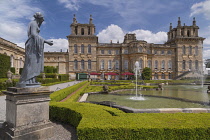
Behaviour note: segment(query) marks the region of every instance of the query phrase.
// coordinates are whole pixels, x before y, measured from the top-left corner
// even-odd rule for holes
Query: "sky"
[[[111,39],[114,44],[116,41],[122,42],[126,33],[135,33],[138,40],[144,40],[149,43],[162,44],[167,41],[167,33],[171,22],[173,27],[177,26],[178,17],[180,17],[182,25],[185,23],[188,26],[192,25],[193,17],[196,17],[197,25],[200,27],[198,36],[206,38],[203,45],[203,55],[204,59],[210,59],[210,0],[0,0],[0,37],[15,43],[19,46],[24,48],[25,41],[27,40],[27,28],[29,21],[34,20],[33,15],[37,12],[41,12],[44,16],[45,20],[41,27],[40,35],[47,40],[53,40],[54,44],[53,46],[45,45],[45,51],[63,51],[67,51],[68,47],[68,42],[66,36],[70,35],[70,25],[72,22],[73,16],[75,13],[78,23],[89,23],[89,18],[91,14],[96,28],[96,34],[99,38],[99,43],[109,43]]]

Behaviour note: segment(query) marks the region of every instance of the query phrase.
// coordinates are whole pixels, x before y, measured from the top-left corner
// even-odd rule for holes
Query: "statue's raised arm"
[[[43,15],[39,12],[38,12],[34,14],[34,17],[35,19],[29,23],[28,28],[28,38],[25,44],[25,61],[23,70],[18,84],[17,83],[17,87],[23,88],[28,87],[39,87],[40,85],[41,84],[36,81],[36,77],[41,74],[40,73],[44,71],[44,43],[46,43],[49,45],[53,45],[53,43],[52,41],[48,41],[42,38],[39,34],[41,25],[44,20],[44,19]]]

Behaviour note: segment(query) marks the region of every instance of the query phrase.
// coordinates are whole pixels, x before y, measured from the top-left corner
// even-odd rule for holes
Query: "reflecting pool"
[[[140,96],[140,94],[144,95],[145,100],[131,100],[130,98],[134,96],[135,96],[135,90],[129,90],[118,92],[116,93],[121,95],[103,94],[93,94],[88,97],[87,101],[95,101],[99,102],[104,101],[109,101],[116,102],[116,104],[140,109],[143,108],[209,108],[209,106],[196,103],[191,103],[194,102],[202,102],[208,104],[210,99],[210,94],[207,93],[207,86],[201,87],[202,86],[190,85],[184,85],[174,86],[168,85],[170,86],[164,86],[164,90],[160,91],[153,90],[143,91],[138,91]],[[157,97],[149,97],[151,96],[159,96]],[[176,98],[174,99],[168,99],[170,98]],[[182,100],[186,100],[187,101],[182,101]]]

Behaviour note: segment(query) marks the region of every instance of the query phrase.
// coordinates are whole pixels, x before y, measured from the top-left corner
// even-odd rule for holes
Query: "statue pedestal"
[[[6,140],[33,140],[44,139],[52,137],[54,134],[53,129],[54,131],[53,126],[49,119],[49,104],[50,98],[49,96],[52,92],[48,90],[43,87],[35,88],[20,88],[12,87],[7,89],[7,91],[2,92],[7,95],[6,96],[6,121],[3,125],[3,139]]]

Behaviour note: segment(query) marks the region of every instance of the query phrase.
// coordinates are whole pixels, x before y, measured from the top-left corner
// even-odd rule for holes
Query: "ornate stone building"
[[[75,79],[77,73],[84,73],[89,74],[92,72],[96,72],[102,74],[97,77],[102,79],[105,75],[105,79],[124,79],[125,76],[120,75],[125,72],[133,72],[135,61],[139,61],[141,70],[146,67],[152,68],[152,79],[177,79],[183,77],[193,77],[195,73],[199,73],[203,72],[203,64],[202,60],[203,42],[204,38],[198,36],[198,32],[199,28],[196,24],[196,20],[194,18],[191,26],[181,25],[181,21],[179,17],[177,26],[173,28],[171,23],[169,27],[168,40],[163,44],[159,44],[149,43],[143,40],[137,40],[135,34],[125,34],[123,43],[99,43],[98,38],[95,34],[95,26],[93,23],[92,16],[90,16],[89,23],[85,24],[78,23],[75,15],[74,15],[72,24],[70,26],[71,30],[71,34],[67,36],[69,44],[69,51],[65,52],[45,52],[45,66],[54,66],[59,68],[59,73],[64,74],[70,74],[72,79]],[[13,62],[16,68],[23,67],[22,62],[24,58],[24,50],[11,42],[7,42],[11,45],[1,45],[6,42],[1,38],[0,49],[2,53],[6,52],[9,56],[13,56],[17,62]],[[113,76],[105,74],[109,72],[115,73],[118,75]]]

